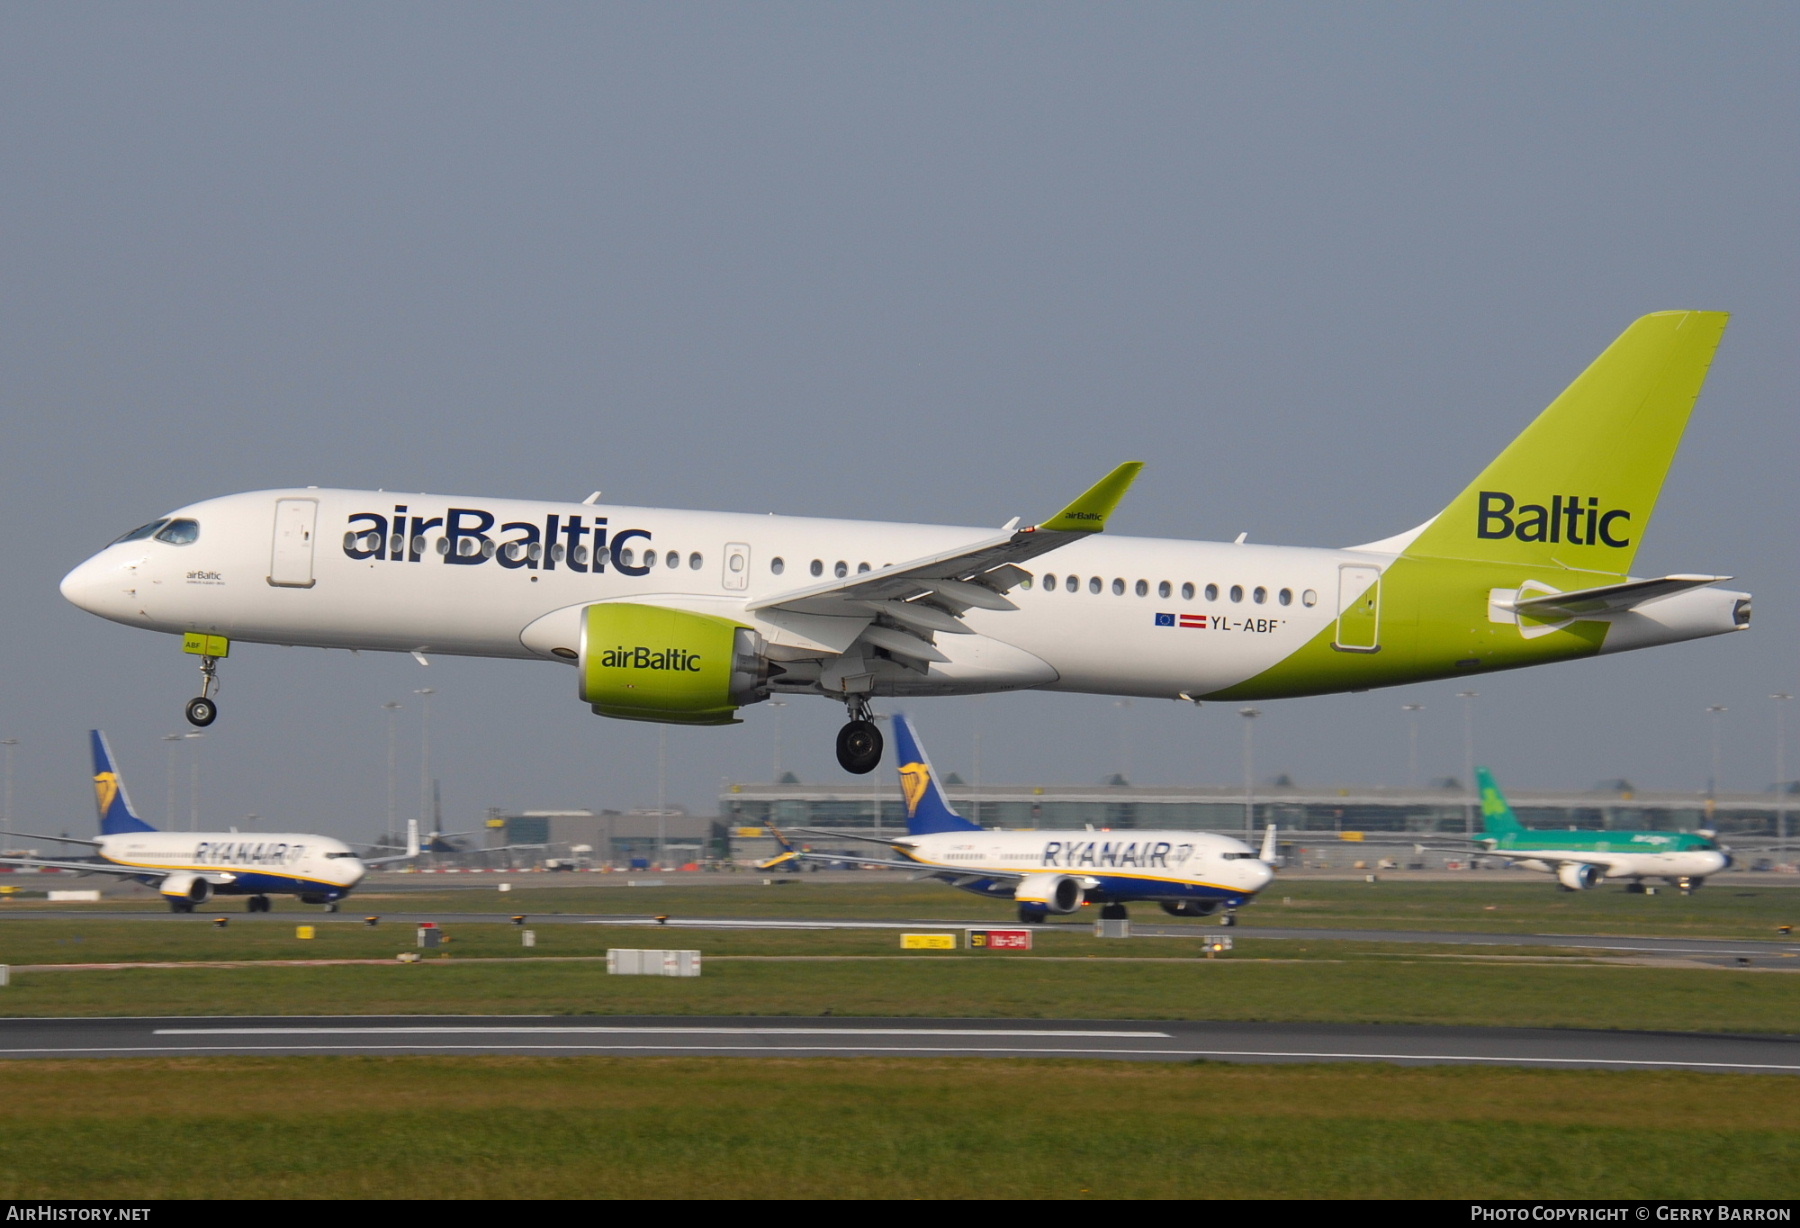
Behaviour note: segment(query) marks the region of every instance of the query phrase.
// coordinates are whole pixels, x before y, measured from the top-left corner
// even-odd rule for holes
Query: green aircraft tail
[[[1545,566],[1627,575],[1729,317],[1723,312],[1670,311],[1637,319],[1410,544],[1408,556]]]
[[[1491,772],[1486,767],[1477,767],[1475,773],[1480,794],[1485,833],[1491,836],[1499,836],[1525,831],[1523,825],[1518,821],[1505,797],[1501,792]]]

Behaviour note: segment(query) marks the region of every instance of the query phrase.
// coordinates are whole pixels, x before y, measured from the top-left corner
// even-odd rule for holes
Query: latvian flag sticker
[[[1207,629],[1207,616],[1203,614],[1191,614],[1155,613],[1154,618],[1156,627],[1177,627],[1201,629]]]

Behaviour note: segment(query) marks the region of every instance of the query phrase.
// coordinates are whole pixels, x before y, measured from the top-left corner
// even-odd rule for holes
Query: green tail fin
[[[1677,311],[1651,314],[1634,322],[1466,489],[1411,543],[1406,555],[1566,568],[1627,575],[1729,317],[1723,312]]]
[[[1492,835],[1501,835],[1524,830],[1498,786],[1491,772],[1486,767],[1476,767],[1476,778],[1480,794],[1485,833]]]

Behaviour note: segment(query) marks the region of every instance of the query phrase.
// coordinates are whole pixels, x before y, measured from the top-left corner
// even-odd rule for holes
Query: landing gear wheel
[[[1045,924],[1047,919],[1047,910],[1024,906],[1020,906],[1018,913],[1021,922],[1030,925],[1038,925]]]
[[[1129,920],[1129,913],[1127,907],[1123,904],[1115,904],[1103,905],[1100,915],[1102,920]]]
[[[170,903],[171,911],[178,914],[189,914],[193,913],[195,905],[190,901],[184,900],[172,900]]]
[[[1220,926],[1233,927],[1237,925],[1237,919],[1234,913],[1226,912],[1220,919]]]
[[[1627,884],[1625,889],[1627,893],[1638,894],[1642,894],[1646,891],[1643,883],[1635,881]]]
[[[855,719],[847,723],[838,733],[836,745],[837,757],[841,767],[849,773],[860,775],[871,773],[880,764],[884,747],[883,737],[877,725],[869,719]]]
[[[271,902],[267,896],[257,895],[249,897],[247,904],[247,911],[251,913],[267,913],[271,911]]]
[[[325,911],[329,913],[336,913],[340,911],[340,904],[333,902],[326,905]]]
[[[196,697],[188,702],[185,709],[186,719],[194,726],[203,728],[211,725],[216,720],[217,708],[215,701],[205,697]]]

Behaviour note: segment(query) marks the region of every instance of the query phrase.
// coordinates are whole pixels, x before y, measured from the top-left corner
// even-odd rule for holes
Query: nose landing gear
[[[848,706],[849,722],[840,729],[836,743],[837,757],[841,767],[849,773],[860,775],[871,773],[880,763],[884,748],[884,739],[866,699],[858,699]]]
[[[217,673],[219,660],[229,655],[229,641],[227,637],[198,633],[188,633],[184,639],[184,652],[200,656],[200,667],[203,681],[201,694],[186,704],[185,715],[190,724],[202,728],[209,726],[216,720],[218,709],[213,697],[219,688]]]

